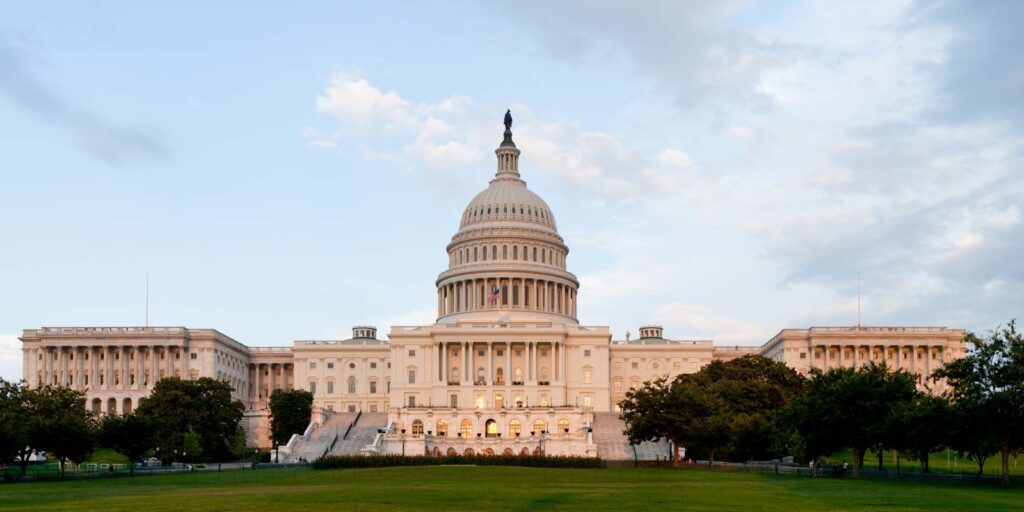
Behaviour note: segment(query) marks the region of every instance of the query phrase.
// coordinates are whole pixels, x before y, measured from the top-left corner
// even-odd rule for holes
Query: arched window
[[[558,421],[558,433],[568,433],[570,423],[568,419],[563,418]]]
[[[421,435],[424,433],[423,422],[417,419],[412,422],[412,435]]]
[[[523,380],[523,375],[522,368],[517,366],[514,370],[515,382],[522,382]]]
[[[518,437],[521,433],[521,422],[517,419],[512,419],[509,424],[509,437]]]
[[[475,247],[473,249],[473,262],[478,261],[478,249],[479,248]]]
[[[532,252],[532,259],[535,263],[537,260],[537,248],[535,247],[533,247]]]
[[[508,258],[508,254],[507,245],[503,245],[502,258],[503,260],[507,260]]]
[[[498,259],[497,258],[497,249],[496,245],[492,245],[491,259],[494,260]]]
[[[464,419],[460,424],[460,433],[461,437],[465,438],[469,438],[473,437],[473,425],[472,420],[468,419]]]
[[[357,381],[355,376],[349,376],[347,380],[348,394],[355,394],[356,392]]]
[[[442,419],[437,421],[436,426],[436,430],[437,436],[442,437],[446,437],[448,429],[448,424],[446,420]]]
[[[487,247],[484,247],[482,253],[483,251],[483,261],[487,261],[488,259],[488,252],[486,248]]]
[[[518,260],[518,246],[513,246],[513,260]]]
[[[500,385],[504,384],[504,381],[503,368],[499,367],[496,370],[496,384]]]
[[[541,419],[536,419],[533,425],[533,432],[532,432],[534,436],[539,436],[544,433],[545,433],[546,429],[546,422]]]
[[[492,419],[488,419],[485,423],[485,436],[490,438],[497,437],[498,432],[497,425],[496,421]]]
[[[486,377],[486,373],[484,367],[479,367],[477,373],[477,382],[480,383],[485,382]]]

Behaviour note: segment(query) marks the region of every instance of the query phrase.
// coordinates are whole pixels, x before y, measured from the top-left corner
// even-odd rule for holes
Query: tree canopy
[[[231,399],[232,386],[225,382],[205,377],[193,381],[176,378],[165,378],[157,382],[149,398],[139,406],[137,414],[149,418],[155,425],[154,445],[158,455],[165,463],[183,459],[185,451],[185,433],[191,429],[196,435],[203,454],[215,459],[225,459],[231,456],[234,436],[244,411],[244,407],[241,401]],[[197,454],[192,450],[190,457]]]
[[[298,389],[289,390],[277,389],[271,393],[269,401],[271,438],[275,448],[282,444],[286,444],[293,434],[300,434],[304,432],[310,422],[312,410],[313,396],[309,391]]]
[[[137,413],[130,413],[122,415],[110,414],[103,418],[100,429],[100,439],[102,444],[125,456],[129,461],[129,466],[133,472],[135,462],[137,462],[152,448],[156,426],[151,418]]]

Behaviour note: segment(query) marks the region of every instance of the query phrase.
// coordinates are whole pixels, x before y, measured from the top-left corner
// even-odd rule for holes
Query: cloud
[[[122,165],[139,160],[161,160],[169,157],[170,152],[163,142],[143,129],[114,124],[98,115],[75,106],[33,75],[26,50],[9,42],[0,41],[0,93],[17,106],[41,119],[69,132],[86,152],[97,159],[112,165]]]
[[[22,369],[23,361],[23,355],[21,349],[21,343],[18,339],[18,336],[13,334],[0,334],[0,378],[10,381],[16,381],[23,378],[23,373]]]
[[[766,339],[766,330],[741,319],[729,318],[704,306],[677,302],[673,302],[662,306],[655,311],[654,319],[671,332],[678,332],[685,338],[712,338],[717,341],[729,343],[760,344]]]

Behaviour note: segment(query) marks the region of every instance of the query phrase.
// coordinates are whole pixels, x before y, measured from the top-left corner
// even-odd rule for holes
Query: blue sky
[[[610,327],[617,338],[645,323],[661,323],[673,338],[711,338],[722,344],[760,344],[782,328],[856,323],[858,271],[862,274],[864,324],[941,325],[986,330],[1019,315],[1024,305],[1024,235],[1021,160],[1024,84],[1020,4],[996,1],[955,3],[703,2],[412,3],[176,4],[23,2],[6,7],[0,26],[0,378],[20,377],[18,332],[43,325],[139,325],[145,321],[145,275],[150,274],[150,324],[216,328],[250,345],[289,345],[294,339],[346,337],[352,324],[419,324],[434,320],[433,280],[446,264],[445,249],[465,205],[492,175],[504,108],[512,108],[523,177],[549,202],[571,251],[567,264],[581,279],[580,321]]]

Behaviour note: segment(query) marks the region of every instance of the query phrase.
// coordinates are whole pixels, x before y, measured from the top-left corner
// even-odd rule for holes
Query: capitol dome
[[[575,276],[566,270],[567,247],[558,232],[553,213],[547,203],[537,194],[529,190],[519,174],[518,163],[520,152],[512,140],[511,115],[506,113],[504,139],[495,152],[497,159],[497,171],[487,187],[472,199],[464,210],[458,230],[448,246],[449,267],[438,276],[438,321],[510,319],[566,321],[576,323],[576,293],[579,285]]]

